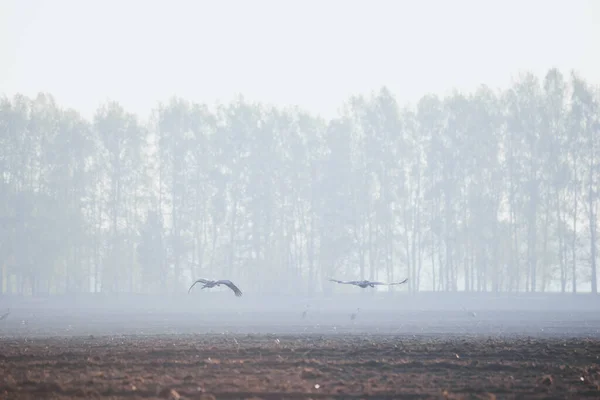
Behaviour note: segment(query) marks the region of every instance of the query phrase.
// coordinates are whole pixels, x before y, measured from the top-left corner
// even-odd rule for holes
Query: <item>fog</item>
[[[479,61],[472,57],[473,47],[462,47],[467,33],[440,42],[430,38],[411,46],[411,67],[392,78],[396,70],[376,57],[406,47],[390,41],[385,49],[366,45],[395,35],[363,36],[361,63],[344,53],[344,61],[315,62],[331,52],[329,46],[349,46],[354,35],[340,43],[325,31],[329,19],[318,17],[321,33],[303,39],[285,29],[283,16],[276,25],[296,44],[284,52],[298,58],[293,49],[314,44],[318,55],[303,53],[303,65],[326,65],[328,79],[296,72],[295,78],[273,77],[282,55],[257,39],[226,40],[202,50],[211,63],[191,57],[194,36],[155,38],[163,54],[149,40],[128,35],[130,6],[122,13],[97,5],[106,15],[120,15],[106,37],[83,29],[90,10],[78,10],[77,26],[86,38],[90,77],[74,79],[72,57],[87,58],[63,45],[65,31],[52,32],[62,56],[25,79],[23,64],[41,66],[47,38],[34,45],[25,37],[11,75],[0,73],[0,284],[0,314],[11,311],[0,323],[0,335],[59,335],[232,332],[462,334],[598,335],[598,208],[600,188],[600,88],[594,59],[574,56],[589,53],[585,28],[564,47],[563,59],[553,58],[561,50],[541,48],[548,57],[526,62],[508,58],[519,47],[524,58],[534,53],[531,21],[515,21],[521,33],[506,32],[504,71],[479,63],[491,57],[494,40],[480,47]],[[238,299],[227,287],[187,290],[197,278],[232,280],[245,294]],[[569,20],[554,4],[539,29],[557,36],[560,19]],[[365,289],[333,282],[329,279],[381,281],[381,287]],[[438,19],[430,27],[437,39],[453,29]],[[576,25],[589,26],[580,4],[569,11],[580,17]],[[178,61],[167,43],[174,43],[190,63]],[[445,56],[445,61],[419,58],[423,50]],[[150,51],[137,57],[125,38]],[[332,81],[350,66],[357,77]],[[211,98],[202,98],[199,78],[212,90]],[[347,8],[356,21],[360,21],[362,5]],[[260,14],[268,6],[259,3],[245,11]],[[222,47],[235,56],[224,61],[217,51]],[[47,19],[31,25],[41,36]],[[353,22],[339,23],[345,32],[355,32]],[[227,60],[242,71],[221,71]],[[146,74],[156,63],[170,70]],[[153,4],[147,11],[159,19],[160,8]],[[440,71],[423,69],[425,65],[448,65]],[[211,65],[200,74],[188,65]],[[409,28],[404,28],[402,40],[415,38]],[[489,39],[497,38],[474,17]],[[377,25],[376,11],[370,10],[370,25]],[[139,23],[146,31],[170,33]],[[265,28],[262,39],[278,36]],[[97,104],[90,112],[91,91]],[[413,8],[414,16],[430,11]],[[261,60],[245,67],[243,60]],[[402,88],[413,80],[421,85]],[[275,90],[286,94],[274,100]],[[121,59],[122,72],[113,68]],[[373,65],[387,65],[381,73]],[[386,285],[408,279],[404,285]]]
[[[403,286],[378,286],[378,292],[409,291],[518,293],[525,292],[597,293],[597,222],[600,113],[599,90],[580,77],[551,68],[541,79],[530,73],[498,93],[484,86],[475,92],[444,97],[425,95],[413,109],[399,104],[388,88],[349,99],[339,116],[327,121],[296,108],[273,108],[239,99],[216,110],[177,97],[156,107],[152,120],[142,121],[114,101],[101,106],[91,122],[62,107],[49,95],[5,98],[0,105],[1,146],[0,203],[1,266],[0,285],[2,293],[32,296],[85,293],[136,293],[177,295],[185,292],[196,278],[229,279],[249,293],[294,297],[356,292],[357,287],[329,281],[369,279],[388,283],[408,280]]]
[[[420,293],[415,295],[399,294],[393,296],[369,293],[323,297],[265,296],[249,293],[238,299],[230,293],[198,293],[200,294],[166,296],[122,294],[112,295],[55,296],[36,299],[4,297],[2,306],[10,308],[10,314],[0,324],[0,337],[94,336],[194,334],[241,335],[263,334],[284,335],[390,335],[417,337],[456,337],[465,339],[477,337],[581,337],[600,338],[600,317],[597,312],[599,304],[598,298],[587,295],[570,296],[552,295],[500,295],[456,293],[452,294]]]

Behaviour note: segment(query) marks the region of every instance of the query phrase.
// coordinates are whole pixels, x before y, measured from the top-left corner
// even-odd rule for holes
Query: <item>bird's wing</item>
[[[231,289],[232,289],[236,296],[238,297],[242,296],[242,293],[240,289],[234,284],[229,280],[221,280],[217,281],[217,284],[223,284],[227,286]]]
[[[389,285],[398,285],[406,283],[408,280],[408,278],[404,279],[403,281],[394,283],[390,283]]]
[[[376,285],[388,285],[387,283],[381,282],[369,282],[369,284]]]
[[[209,282],[209,281],[203,278],[200,278],[193,283],[188,290],[188,292],[189,294],[191,290],[195,284],[200,283],[201,283],[205,284]]]
[[[333,279],[329,279],[330,281],[342,284],[355,284],[358,282],[354,281],[342,281]]]

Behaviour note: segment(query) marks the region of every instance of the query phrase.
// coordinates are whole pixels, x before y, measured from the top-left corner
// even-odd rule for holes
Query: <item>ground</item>
[[[562,399],[600,398],[600,299],[569,296],[536,298],[502,297],[453,300],[448,297],[427,303],[427,298],[322,299],[309,302],[275,298],[270,301],[248,298],[243,301],[227,292],[220,298],[211,292],[171,299],[146,297],[136,300],[121,297],[45,299],[0,298],[0,313],[10,309],[10,315],[0,321],[0,399],[56,399],[79,398],[122,399],[243,399],[466,398],[517,398]]]
[[[390,398],[400,396],[404,398],[598,398],[600,381],[598,358],[600,354],[600,339],[533,338],[446,338],[380,335],[233,335],[188,334],[184,335],[58,337],[52,338],[5,338],[0,341],[0,399],[80,398],[143,399],[147,398],[228,399]]]

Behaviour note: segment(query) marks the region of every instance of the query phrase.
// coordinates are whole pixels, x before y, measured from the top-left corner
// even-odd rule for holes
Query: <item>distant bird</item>
[[[400,282],[394,283],[375,282],[366,280],[358,281],[341,281],[333,279],[330,279],[330,281],[342,284],[348,284],[355,285],[362,288],[372,287],[372,289],[376,285],[389,285],[387,286],[395,285],[399,285],[407,282],[408,278]]]
[[[7,318],[10,313],[10,307],[4,314],[0,315],[0,320],[3,320]]]
[[[359,311],[360,313],[360,308],[357,308],[356,312],[351,314],[350,317],[351,320],[355,320],[355,319],[358,315]]]
[[[462,306],[462,309],[466,312],[472,317],[477,317],[477,315],[474,311],[470,311],[465,308],[467,307]]]
[[[201,278],[195,281],[189,288],[188,293],[190,293],[191,289],[198,283],[202,283],[203,285],[201,289],[207,288],[211,288],[217,286],[224,285],[230,288],[235,294],[238,297],[242,296],[241,290],[234,284],[229,280],[209,280]]]
[[[306,309],[303,311],[302,315],[302,319],[306,318],[307,313],[310,306],[311,305],[306,305]]]

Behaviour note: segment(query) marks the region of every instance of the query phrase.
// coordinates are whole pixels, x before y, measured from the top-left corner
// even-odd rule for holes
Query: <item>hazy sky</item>
[[[76,108],[89,117],[100,103],[112,98],[143,117],[159,102],[175,95],[202,102],[229,101],[239,92],[249,99],[276,104],[297,104],[309,110],[331,116],[349,95],[374,90],[385,84],[393,90],[401,102],[414,101],[427,92],[446,93],[454,87],[470,90],[481,83],[504,88],[519,71],[529,70],[541,75],[553,65],[567,73],[572,67],[593,83],[600,84],[600,0],[517,0],[511,1],[459,0],[297,0],[176,0],[163,1],[141,0],[0,0],[0,92],[12,96],[17,91],[33,97],[39,90],[52,93],[60,104]]]

